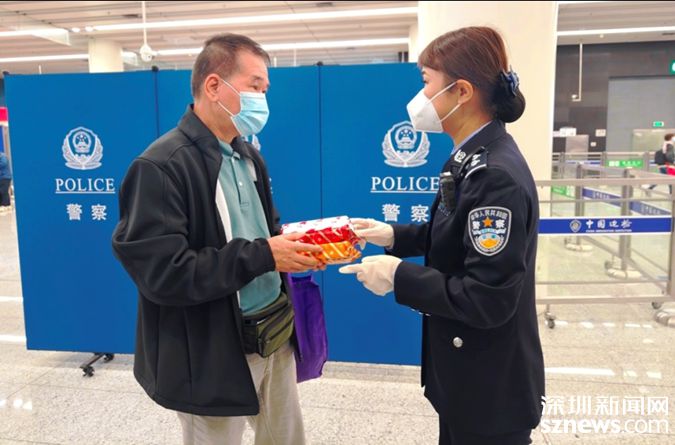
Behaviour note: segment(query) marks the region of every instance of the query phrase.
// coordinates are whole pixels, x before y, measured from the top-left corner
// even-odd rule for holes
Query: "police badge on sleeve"
[[[503,250],[506,246],[509,239],[511,224],[511,210],[501,207],[485,207],[472,210],[469,214],[468,220],[470,237],[474,247],[480,254],[487,256],[494,256]]]

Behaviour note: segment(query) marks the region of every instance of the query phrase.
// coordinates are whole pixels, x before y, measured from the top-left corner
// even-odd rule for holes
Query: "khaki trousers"
[[[243,417],[222,417],[200,416],[178,412],[182,428],[184,445],[240,445],[247,420],[255,433],[255,445],[305,445],[305,435],[296,382],[296,366],[293,348],[289,342],[269,357],[263,358],[257,354],[250,354],[246,356],[260,404],[260,412],[257,416]]]

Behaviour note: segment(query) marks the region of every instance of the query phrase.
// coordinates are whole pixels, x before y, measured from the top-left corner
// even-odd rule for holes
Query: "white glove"
[[[354,227],[354,233],[359,237],[374,245],[389,248],[393,247],[394,241],[394,231],[391,225],[373,219],[353,218],[350,220]]]
[[[356,274],[358,280],[369,290],[377,295],[382,296],[394,290],[394,279],[397,268],[402,261],[400,258],[388,255],[377,255],[363,258],[362,263],[340,267],[339,272],[343,274]]]

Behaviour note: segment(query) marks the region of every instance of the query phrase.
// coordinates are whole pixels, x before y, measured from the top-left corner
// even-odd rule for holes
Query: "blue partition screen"
[[[28,349],[123,352],[132,352],[137,296],[133,285],[111,252],[111,235],[119,216],[117,194],[122,179],[132,159],[157,137],[156,112],[153,74],[149,72],[120,74],[96,74],[17,76],[6,76],[7,100],[12,113],[11,133],[21,271]]]
[[[118,217],[117,192],[130,162],[160,135],[175,127],[191,100],[189,71],[33,76],[7,76],[8,102],[11,116],[20,252],[28,344],[29,349],[119,352],[132,352],[136,309],[136,289],[111,253],[110,238]],[[280,68],[270,69],[271,88],[267,95],[271,113],[266,129],[249,140],[262,152],[269,169],[275,202],[284,223],[333,216],[369,217],[400,223],[422,223],[428,220],[431,203],[438,186],[438,172],[453,147],[448,136],[417,133],[409,124],[405,106],[422,86],[417,68],[411,64],[363,66]],[[329,335],[330,360],[403,364],[419,364],[420,315],[395,303],[393,296],[377,297],[365,290],[353,277],[339,275],[335,266],[316,278],[322,284]],[[369,247],[364,255],[381,253],[380,249]]]

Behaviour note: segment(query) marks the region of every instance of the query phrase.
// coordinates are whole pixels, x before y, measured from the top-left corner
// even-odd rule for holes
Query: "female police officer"
[[[441,171],[441,189],[434,202],[430,222],[422,225],[391,225],[373,220],[354,219],[358,234],[371,243],[385,247],[390,254],[364,258],[363,263],[342,267],[341,273],[354,273],[369,290],[381,295],[393,290],[397,302],[423,313],[422,383],[426,395],[440,416],[440,444],[481,445],[529,445],[531,431],[540,421],[544,391],[544,368],[535,307],[535,262],[537,242],[538,204],[536,188],[526,162],[512,137],[505,131],[504,124],[518,119],[524,111],[525,100],[518,87],[518,77],[509,68],[503,40],[493,28],[469,27],[450,32],[432,41],[419,57],[425,87],[407,106],[411,120],[417,131],[448,133],[457,144]],[[425,256],[425,267],[399,259],[421,255]]]

